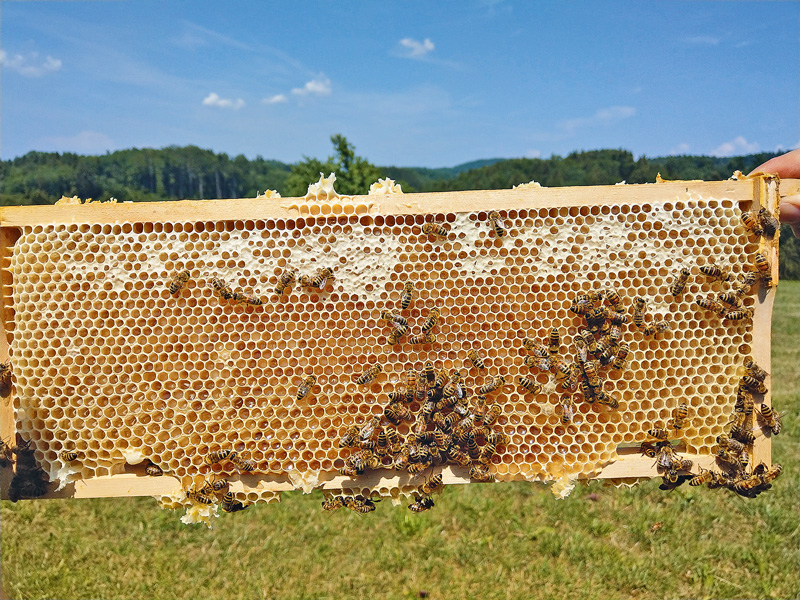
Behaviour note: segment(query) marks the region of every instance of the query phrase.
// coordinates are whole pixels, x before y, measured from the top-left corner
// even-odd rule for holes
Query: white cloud
[[[688,153],[690,149],[689,143],[679,143],[678,145],[670,149],[669,154],[672,155],[684,155]]]
[[[287,96],[283,94],[277,94],[270,97],[262,99],[262,104],[276,104],[289,102]]]
[[[526,150],[525,157],[528,158],[540,158],[542,154],[541,150],[535,149],[531,149],[527,151]]]
[[[683,38],[682,41],[686,44],[693,45],[712,46],[717,46],[720,42],[719,38],[709,35],[697,35]]]
[[[42,151],[65,152],[71,152],[81,154],[96,154],[115,149],[115,145],[112,139],[106,134],[94,131],[86,130],[72,136],[58,136],[42,138],[35,140],[32,146]]]
[[[235,100],[222,98],[216,93],[212,92],[207,97],[203,99],[202,103],[204,106],[208,106],[224,108],[232,108],[233,110],[237,110],[243,107],[245,103],[243,99],[239,98]]]
[[[406,58],[419,59],[423,58],[430,52],[434,50],[435,46],[432,41],[428,38],[421,42],[411,38],[404,38],[399,41],[399,44],[404,48],[398,55]]]
[[[4,50],[0,50],[0,65],[27,77],[40,77],[46,74],[60,70],[62,65],[62,61],[51,56],[47,55],[43,61],[39,57],[38,52],[31,52],[24,56],[20,54],[10,55]]]
[[[713,156],[730,156],[755,153],[759,150],[759,144],[756,142],[749,142],[742,136],[737,136],[736,138],[722,144],[709,153]]]
[[[579,129],[600,125],[607,126],[636,115],[636,108],[629,106],[612,106],[597,110],[591,117],[581,117],[564,120],[558,123],[558,127],[567,133],[573,133]]]
[[[309,81],[301,88],[295,88],[291,90],[292,94],[303,96],[313,95],[318,96],[327,96],[331,94],[331,81],[323,74],[319,74]]]

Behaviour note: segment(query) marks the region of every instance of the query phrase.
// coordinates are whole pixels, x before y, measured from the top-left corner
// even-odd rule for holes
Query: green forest
[[[129,149],[93,156],[64,153],[31,152],[15,159],[0,162],[0,206],[52,204],[63,195],[106,200],[113,197],[120,201],[149,201],[253,197],[267,189],[276,190],[284,197],[304,195],[309,183],[317,180],[320,172],[337,174],[336,190],[344,194],[365,194],[372,183],[382,176],[397,180],[405,192],[424,192],[481,189],[504,189],[534,180],[547,187],[654,182],[658,172],[665,179],[724,180],[737,170],[745,173],[777,154],[762,153],[726,158],[686,155],[635,159],[630,151],[619,149],[577,151],[563,157],[478,160],[448,168],[378,166],[355,154],[355,149],[344,136],[335,135],[331,137],[334,153],[325,160],[307,157],[293,165],[257,156],[251,160],[240,154],[234,157],[193,146],[172,146],[160,149]],[[784,225],[780,242],[781,277],[800,280],[800,242]]]

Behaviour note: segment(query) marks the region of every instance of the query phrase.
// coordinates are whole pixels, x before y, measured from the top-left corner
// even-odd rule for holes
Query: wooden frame
[[[651,184],[562,188],[522,188],[511,190],[477,191],[355,197],[354,203],[362,206],[358,211],[374,214],[424,214],[499,209],[507,210],[549,207],[575,207],[611,204],[647,203],[696,195],[730,199],[746,209],[754,202],[775,211],[781,197],[800,193],[800,180],[779,180],[771,175],[717,182],[680,181]],[[0,208],[0,361],[6,360],[13,337],[12,274],[9,270],[11,250],[22,228],[54,224],[151,223],[165,221],[217,221],[294,219],[301,215],[292,206],[302,199],[232,199],[225,200],[108,204],[66,205]],[[79,482],[46,497],[107,497],[174,494],[178,483],[171,477],[155,478],[123,473]],[[597,477],[611,479],[646,478],[658,476],[652,461],[632,449],[630,453],[620,452],[620,459],[605,466]],[[291,481],[244,475],[232,483],[232,490],[279,491],[297,489]],[[770,332],[774,294],[761,293],[753,320],[753,330]],[[381,470],[359,477],[356,487],[405,484],[409,477]],[[15,428],[12,390],[12,397],[0,400],[0,439],[14,438]],[[752,353],[757,364],[770,365],[770,338],[769,334],[753,336]],[[760,437],[754,447],[754,463],[771,461],[770,437]],[[468,483],[467,469],[447,466],[443,471],[445,483]],[[338,489],[354,485],[348,477],[336,476],[319,484],[326,489]],[[778,277],[777,243],[767,247],[775,281]],[[701,467],[708,468],[714,463],[713,456],[690,456]],[[0,496],[7,498],[9,473],[6,469],[0,482]]]

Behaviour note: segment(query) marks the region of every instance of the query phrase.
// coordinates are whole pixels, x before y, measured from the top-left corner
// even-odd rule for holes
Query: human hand
[[[775,173],[782,178],[800,178],[800,148],[771,159],[754,169],[753,172]],[[787,196],[782,198],[780,206],[780,220],[790,225],[796,237],[800,238],[800,195]]]

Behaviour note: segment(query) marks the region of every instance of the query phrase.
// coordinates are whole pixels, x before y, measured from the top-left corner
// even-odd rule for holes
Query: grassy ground
[[[659,491],[655,481],[630,489],[605,488],[600,482],[575,489],[567,500],[556,500],[545,486],[528,484],[472,485],[445,490],[433,511],[417,516],[402,508],[383,505],[372,515],[360,516],[345,510],[330,515],[320,510],[321,495],[284,494],[283,504],[264,506],[220,518],[213,530],[181,525],[178,513],[160,511],[152,499],[2,502],[2,586],[11,598],[419,598],[479,597],[484,598],[796,598],[800,592],[798,580],[798,364],[800,357],[800,285],[796,282],[782,282],[778,290],[773,327],[773,403],[784,412],[784,432],[773,441],[773,460],[784,465],[784,473],[771,491],[751,501],[723,491],[682,487],[670,493]],[[664,523],[660,530],[650,531],[656,522]]]

